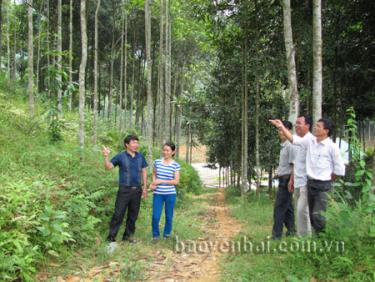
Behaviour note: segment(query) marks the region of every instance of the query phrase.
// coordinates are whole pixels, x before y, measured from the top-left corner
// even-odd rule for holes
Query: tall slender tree
[[[2,37],[2,33],[3,17],[3,11],[2,13],[3,2],[4,1],[0,0],[0,66],[2,63],[2,43],[3,45]]]
[[[323,84],[322,77],[322,33],[321,10],[321,0],[313,0],[313,94],[312,92],[313,98],[313,119],[316,121],[322,117],[322,82]]]
[[[294,123],[299,113],[299,96],[297,84],[296,66],[295,59],[295,48],[293,42],[293,37],[291,15],[291,7],[290,0],[282,0],[283,10],[283,15],[284,37],[287,63],[288,73],[288,87],[289,93],[288,97],[289,101],[289,115],[288,120]]]
[[[85,141],[85,129],[84,131],[85,119],[84,111],[85,103],[85,76],[87,60],[87,35],[86,12],[86,0],[80,0],[80,14],[81,24],[80,22],[81,30],[81,45],[82,53],[80,66],[79,73],[79,140],[80,148],[83,149]]]
[[[124,53],[124,83],[123,87],[124,97],[124,121],[125,129],[127,124],[132,128],[131,121],[132,112],[129,113],[130,118],[128,123],[128,113],[127,109],[128,101],[128,89],[127,76],[128,56],[128,21],[127,0],[125,2],[124,17],[125,24],[124,22],[125,27],[124,36],[124,48],[125,46]]]
[[[147,106],[145,114],[146,131],[146,135],[148,139],[148,160],[151,167],[152,162],[152,156],[153,134],[153,103],[151,79],[152,79],[152,69],[151,46],[151,0],[145,0],[145,32],[146,54],[146,61],[147,69],[146,73],[147,89]]]
[[[95,28],[94,43],[94,82],[93,113],[93,143],[96,144],[97,140],[97,130],[98,108],[98,77],[99,73],[98,62],[98,17],[101,1],[102,0],[97,0],[97,4],[95,14],[95,24],[94,30]]]
[[[34,105],[33,84],[33,2],[32,0],[28,0],[27,5],[28,3],[28,85],[29,107],[29,111],[31,116],[35,115],[34,114]]]
[[[248,50],[247,45],[247,39],[244,35],[243,52],[243,85],[242,108],[242,142],[241,146],[242,150],[241,158],[242,178],[241,192],[241,196],[244,196],[247,189],[248,179],[248,121],[248,92],[247,69],[247,54]]]
[[[164,105],[165,91],[165,33],[165,0],[160,0],[160,19],[159,50],[159,54],[158,77],[158,85],[157,102],[156,119],[157,135],[159,138],[159,142],[161,146],[164,142],[164,138],[165,110]]]
[[[73,25],[73,0],[70,0],[69,5],[69,71],[69,85],[72,85],[73,81],[72,77],[73,71]],[[69,111],[72,111],[72,105],[73,93],[71,93],[70,92],[68,105]]]
[[[11,79],[14,81],[16,80],[17,68],[17,56],[16,58],[17,52],[17,16],[14,16],[14,20],[13,37],[13,64],[12,75]],[[14,6],[16,6],[16,0],[14,0]]]
[[[124,76],[123,78],[124,68],[124,34],[125,18],[124,13],[125,15],[125,9],[122,5],[121,10],[121,26],[120,47],[120,77],[119,98],[119,127],[120,131],[122,129],[123,115],[123,82]]]
[[[57,95],[57,108],[59,113],[61,114],[62,112],[62,0],[58,0],[57,3],[57,65],[58,69],[57,76],[56,78],[58,82]]]
[[[170,12],[170,0],[165,0],[165,97],[164,101],[165,105],[165,114],[163,130],[165,135],[164,136],[163,144],[166,141],[171,139],[170,131],[171,125],[171,35]]]
[[[7,39],[7,68],[8,78],[10,81],[11,77],[11,56],[10,39],[10,7],[9,3],[8,3],[6,11],[6,19],[7,23],[6,27]]]

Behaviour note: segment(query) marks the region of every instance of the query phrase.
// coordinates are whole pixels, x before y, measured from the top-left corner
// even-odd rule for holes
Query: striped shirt
[[[177,162],[173,160],[170,164],[167,165],[163,163],[163,159],[159,159],[154,161],[154,168],[156,172],[156,179],[167,180],[174,180],[174,178],[175,172],[180,170],[180,166]],[[176,194],[176,190],[174,185],[163,184],[159,184],[154,191],[154,194],[161,194],[165,195],[170,194]]]

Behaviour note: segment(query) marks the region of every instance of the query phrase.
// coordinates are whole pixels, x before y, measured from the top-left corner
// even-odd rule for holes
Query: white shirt
[[[331,174],[334,173],[335,175],[342,176],[345,174],[345,166],[341,156],[340,151],[337,145],[329,137],[319,142],[315,137],[311,139],[307,138],[302,138],[297,136],[293,136],[293,144],[302,146],[307,148],[306,161],[306,169],[307,177],[317,180],[326,181],[331,180]]]
[[[284,141],[286,142],[281,143],[281,147],[279,161],[279,165],[277,171],[277,175],[280,176],[286,175],[290,175],[292,171],[292,167],[294,160],[294,151],[293,147],[295,147],[288,141]]]
[[[294,170],[294,187],[296,188],[300,188],[306,186],[307,182],[306,165],[306,163],[307,147],[303,146],[293,146],[295,151]],[[300,138],[306,140],[306,142],[310,142],[310,140],[315,139],[314,135],[309,132],[302,137],[300,137],[296,135],[293,136],[293,141],[294,145],[296,143],[294,141]]]

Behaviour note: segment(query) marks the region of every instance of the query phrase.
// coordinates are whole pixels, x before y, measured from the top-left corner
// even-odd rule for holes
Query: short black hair
[[[139,141],[139,140],[138,136],[134,135],[127,135],[124,140],[124,145],[127,146],[125,145],[130,143],[130,141],[134,140]]]
[[[305,121],[305,123],[309,125],[309,131],[311,132],[313,128],[313,120],[311,116],[303,114],[302,114],[298,116],[298,118],[303,117]]]
[[[164,142],[163,148],[166,146],[170,147],[172,151],[175,151],[176,147],[174,143],[172,142],[166,142],[165,144]],[[174,153],[171,155],[174,156]]]
[[[334,125],[331,119],[329,118],[322,118],[317,121],[320,122],[323,124],[324,129],[328,130],[328,136],[330,137],[332,134],[333,129],[334,131]]]
[[[290,130],[292,130],[293,126],[291,122],[287,120],[286,120],[282,121],[282,122],[284,126],[285,127]]]

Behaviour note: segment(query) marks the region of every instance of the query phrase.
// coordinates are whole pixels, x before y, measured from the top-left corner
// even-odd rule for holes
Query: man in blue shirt
[[[146,172],[147,163],[143,155],[137,151],[139,146],[139,140],[137,136],[129,135],[124,139],[125,151],[119,153],[110,160],[109,159],[110,149],[103,147],[104,164],[106,170],[110,170],[117,166],[119,167],[119,191],[118,189],[115,205],[115,210],[110,223],[109,234],[107,238],[109,242],[115,242],[115,239],[123,220],[126,210],[128,210],[125,231],[123,236],[123,240],[128,242],[135,243],[133,236],[135,232],[135,223],[139,213],[141,197],[147,198],[147,170]]]

